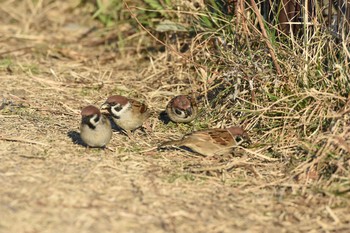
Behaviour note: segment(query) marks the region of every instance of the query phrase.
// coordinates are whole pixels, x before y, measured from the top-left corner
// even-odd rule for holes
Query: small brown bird
[[[110,140],[112,136],[112,131],[111,124],[109,120],[106,116],[102,115],[99,109],[94,106],[90,105],[83,108],[81,114],[82,118],[80,128],[80,134],[81,138],[88,146],[93,147],[104,147]]]
[[[168,116],[173,122],[180,123],[188,123],[195,119],[197,115],[198,111],[198,107],[196,102],[194,98],[188,95],[179,95],[170,100],[166,107],[166,112]]]
[[[231,152],[234,146],[239,145],[245,141],[250,142],[249,135],[240,127],[235,126],[224,129],[213,129],[198,131],[193,132],[184,136],[182,139],[173,141],[166,142],[161,144],[159,148],[165,148],[169,146],[182,147],[187,147],[193,151],[205,156],[223,155]]]
[[[111,115],[114,122],[121,128],[126,131],[129,136],[130,132],[142,126],[143,122],[147,120],[150,116],[150,111],[146,105],[135,100],[126,98],[126,97],[118,95],[114,95],[109,97],[106,101],[101,107],[101,109],[107,109]]]

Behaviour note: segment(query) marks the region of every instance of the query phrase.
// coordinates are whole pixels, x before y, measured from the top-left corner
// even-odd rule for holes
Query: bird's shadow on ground
[[[72,130],[68,132],[67,135],[71,140],[74,144],[79,145],[84,147],[88,147],[87,146],[82,140],[80,136],[80,133],[76,131]]]
[[[121,133],[126,134],[126,132],[114,122],[111,118],[112,117],[108,117],[109,121],[110,119],[111,126],[113,131]]]
[[[167,113],[165,112],[167,111],[164,111],[160,112],[158,119],[164,123],[165,124],[167,124],[171,121]]]
[[[111,124],[112,131],[122,133],[125,133],[123,134],[127,133],[120,127],[115,123],[110,113],[106,112],[103,112],[102,114],[107,117]]]
[[[126,132],[128,131],[126,131],[116,124],[111,117],[108,117],[109,121],[110,119],[112,129],[113,131],[118,133],[121,134],[122,134],[129,137],[128,133]],[[139,129],[145,134],[147,134],[147,133],[142,125]],[[136,130],[131,131],[133,132]]]
[[[193,155],[203,156],[199,153],[194,151],[190,148],[185,146],[165,146],[159,145],[158,148],[159,151],[173,151],[173,150],[189,152],[195,154]]]

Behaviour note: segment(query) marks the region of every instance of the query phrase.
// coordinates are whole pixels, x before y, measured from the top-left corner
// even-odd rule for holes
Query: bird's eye
[[[115,105],[114,104],[113,109],[118,112],[122,110],[122,106],[119,104]]]
[[[242,142],[244,139],[240,136],[236,136],[236,139],[235,139],[238,144],[242,143]]]
[[[177,109],[175,109],[175,113],[178,115],[182,115],[183,113],[181,110]]]

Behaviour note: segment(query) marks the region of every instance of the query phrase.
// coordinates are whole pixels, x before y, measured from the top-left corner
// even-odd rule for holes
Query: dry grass
[[[249,62],[243,54],[226,53],[231,66],[223,72],[219,62],[216,71],[207,55],[205,43],[211,43],[198,36],[187,54],[195,59],[199,57],[210,61],[207,70],[202,67],[191,68],[187,60],[169,51],[145,55],[138,46],[118,48],[101,44],[111,32],[96,30],[82,38],[85,32],[99,24],[91,20],[88,7],[76,7],[76,3],[23,0],[19,1],[8,0],[0,5],[0,77],[2,103],[0,113],[0,187],[0,232],[348,232],[350,222],[349,199],[349,156],[350,127],[344,111],[348,111],[345,98],[333,92],[309,89],[297,94],[271,78],[274,74],[267,65],[258,60],[254,63]],[[81,107],[90,104],[100,105],[111,93],[119,93],[145,101],[157,114],[163,110],[166,103],[174,95],[193,91],[203,94],[200,103],[202,110],[200,117],[192,125],[164,125],[155,114],[146,124],[147,135],[137,130],[134,142],[115,131],[109,150],[87,149],[77,143]],[[232,124],[244,124],[249,131],[256,146],[245,150],[236,151],[235,156],[205,158],[182,151],[155,151],[158,142],[178,137],[194,129],[225,126]],[[255,85],[270,89],[278,99],[263,97],[259,88],[253,96],[246,78],[257,73]],[[239,78],[241,85],[231,87],[240,90],[235,99],[224,91],[228,84],[235,84]],[[286,69],[290,64],[282,64],[283,69],[290,71],[290,86],[297,85],[292,81],[297,79],[293,69]],[[327,117],[333,121],[332,131],[322,128],[322,120]],[[131,43],[136,38],[128,37],[126,42]],[[146,40],[142,31],[137,37]],[[212,99],[219,92],[221,98]],[[126,25],[122,30],[129,31]]]

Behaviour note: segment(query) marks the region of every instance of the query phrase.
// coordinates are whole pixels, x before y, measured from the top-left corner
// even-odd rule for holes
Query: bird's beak
[[[83,116],[82,119],[82,123],[84,124],[88,124],[90,121],[90,117],[86,116]]]
[[[189,109],[185,109],[187,110],[185,111],[187,116],[191,116],[192,115],[192,111],[191,108],[187,108]]]
[[[102,104],[100,108],[102,110],[109,109],[110,108],[110,104],[106,102]]]

